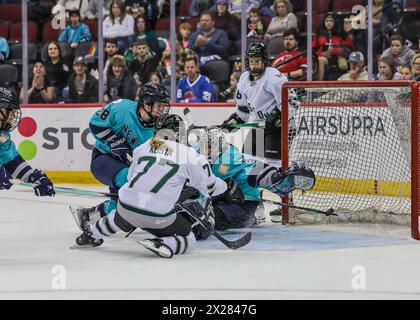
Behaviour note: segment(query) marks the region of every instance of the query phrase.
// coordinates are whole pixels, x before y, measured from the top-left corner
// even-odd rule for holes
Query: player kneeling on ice
[[[128,171],[128,180],[121,188],[118,193],[119,197],[117,208],[93,225],[87,220],[82,224],[83,232],[76,240],[77,246],[89,246],[93,247],[101,245],[104,237],[120,231],[129,232],[135,227],[140,228],[152,234],[156,237],[138,242],[161,257],[170,258],[175,254],[182,254],[191,251],[195,244],[196,239],[191,229],[191,223],[185,219],[182,215],[177,213],[176,203],[186,182],[198,190],[206,197],[215,196],[225,192],[227,184],[210,172],[209,164],[204,156],[199,154],[192,148],[180,143],[181,136],[186,139],[185,126],[180,117],[176,115],[163,115],[156,122],[156,133],[154,137],[134,150],[132,164]]]
[[[20,107],[19,100],[16,94],[4,87],[0,87],[0,189],[10,189],[12,185],[10,181],[10,177],[22,180],[33,185],[36,196],[53,196],[55,193],[52,183],[43,171],[37,169],[33,169],[21,156],[18,152],[15,145],[11,139],[10,132],[14,130],[18,124],[22,114]]]
[[[131,156],[134,149],[148,140],[154,135],[155,122],[158,117],[169,112],[169,94],[165,87],[159,84],[149,82],[143,85],[140,89],[137,102],[127,99],[122,99],[111,102],[96,112],[92,117],[89,124],[90,129],[96,140],[92,153],[91,170],[96,179],[109,187],[110,192],[116,194],[121,187],[127,182],[127,175],[130,164],[128,158]],[[93,208],[86,208],[80,207],[71,209],[77,221],[82,215],[86,216],[99,211],[101,216],[108,214],[116,207],[116,198],[106,201]]]
[[[213,174],[227,182],[228,188],[226,192],[218,196],[212,198],[213,209],[215,217],[215,230],[223,230],[237,228],[252,227],[264,221],[265,217],[263,202],[260,196],[260,188],[266,189],[279,195],[284,196],[296,189],[308,190],[312,189],[315,183],[315,176],[312,170],[301,164],[293,163],[291,167],[283,173],[280,169],[259,161],[246,159],[233,145],[226,143],[224,133],[218,128],[208,127],[198,138],[198,144],[201,154],[205,155],[210,163]],[[196,233],[197,239],[204,239],[208,233]]]

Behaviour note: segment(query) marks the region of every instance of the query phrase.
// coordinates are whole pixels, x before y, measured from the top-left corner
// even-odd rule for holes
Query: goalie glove
[[[244,194],[243,193],[238,185],[233,179],[230,178],[226,180],[225,181],[227,185],[227,190],[222,194],[218,196],[212,198],[213,203],[223,202],[230,203],[243,204],[245,200],[244,198]]]
[[[53,196],[55,195],[55,191],[52,183],[45,173],[41,170],[35,169],[29,176],[26,181],[27,182],[33,184],[34,190],[36,196]]]
[[[10,177],[8,173],[4,167],[2,166],[0,166],[0,190],[5,189],[7,190],[10,189],[13,184],[9,181]]]

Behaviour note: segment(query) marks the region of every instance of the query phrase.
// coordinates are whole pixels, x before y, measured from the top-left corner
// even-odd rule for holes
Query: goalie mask
[[[216,163],[217,159],[223,154],[227,147],[224,134],[219,128],[210,128],[205,131],[199,136],[198,145],[200,150],[200,154],[205,155],[210,163],[212,164]]]
[[[245,64],[246,70],[249,71],[252,77],[259,76],[263,73],[268,65],[268,54],[266,46],[263,41],[253,41],[249,46],[246,51]],[[255,61],[260,60],[260,67],[254,67],[250,65],[253,65]],[[252,59],[252,63],[250,63],[250,59]]]
[[[168,140],[175,141],[183,143],[186,141],[186,127],[184,122],[182,118],[175,114],[166,114],[159,117],[156,121],[155,125],[156,135],[163,139]]]
[[[0,87],[0,130],[5,131],[13,131],[17,126],[20,120],[22,113],[20,107],[19,100],[16,94],[8,89],[4,87]]]

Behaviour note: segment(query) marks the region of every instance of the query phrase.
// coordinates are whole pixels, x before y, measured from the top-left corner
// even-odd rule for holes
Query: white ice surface
[[[374,226],[342,225],[308,226],[286,226],[268,223],[251,230],[254,237],[248,246],[234,251],[226,248],[214,238],[199,243],[192,255],[176,256],[172,259],[161,259],[137,244],[135,240],[144,238],[147,234],[138,230],[126,239],[122,234],[106,239],[102,247],[85,250],[69,250],[80,233],[68,209],[69,205],[95,205],[103,199],[59,194],[54,198],[36,198],[31,191],[23,187],[15,187],[9,191],[0,191],[0,299],[232,299],[256,300],[261,299],[420,299],[420,243],[409,239],[409,230],[405,228],[394,228]],[[366,290],[356,290],[352,289],[353,268],[359,264],[366,269]],[[54,290],[52,285],[54,281],[53,266],[65,267],[65,290]],[[237,237],[240,230],[236,230],[225,237]],[[78,186],[84,189],[99,189],[95,187]],[[267,207],[267,212],[273,207]]]

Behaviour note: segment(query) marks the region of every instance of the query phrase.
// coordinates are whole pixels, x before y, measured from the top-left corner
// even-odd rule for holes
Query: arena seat
[[[10,31],[10,35],[9,40],[14,41],[22,41],[22,23],[18,22],[20,23],[15,23],[11,25]],[[38,28],[36,23],[32,21],[28,21],[28,41],[33,43],[37,42],[37,30]]]

